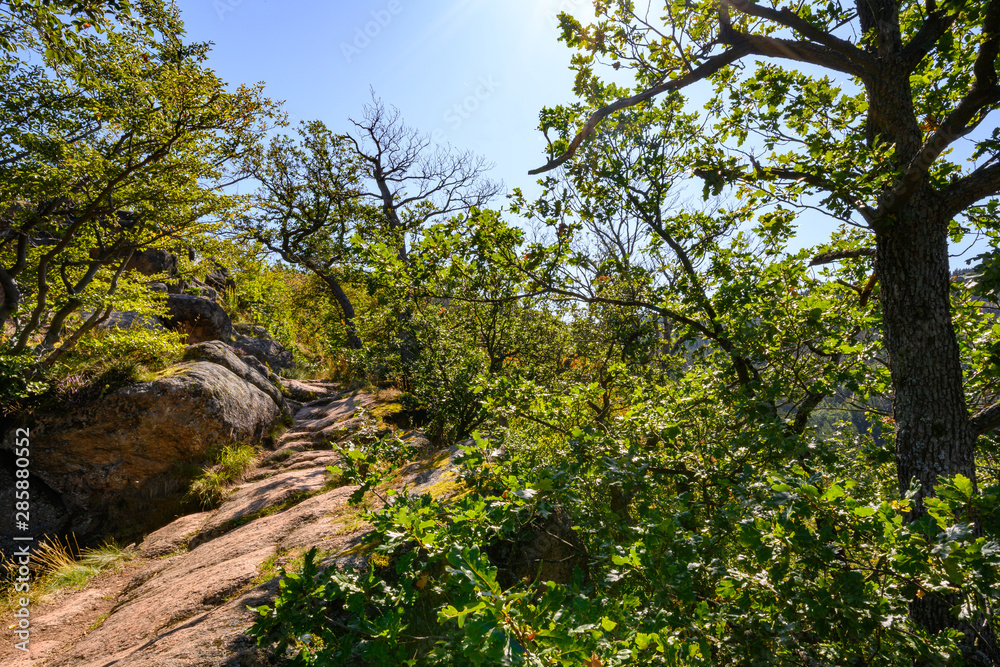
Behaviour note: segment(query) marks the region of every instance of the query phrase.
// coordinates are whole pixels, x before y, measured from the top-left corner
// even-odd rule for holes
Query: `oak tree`
[[[916,504],[911,519],[923,516],[923,503],[940,477],[964,476],[975,483],[977,439],[1000,425],[1000,405],[969,405],[950,300],[949,241],[972,231],[995,231],[1000,177],[1000,134],[987,120],[1000,103],[997,68],[1000,51],[1000,1],[939,3],[889,0],[795,4],[738,0],[706,0],[692,3],[666,3],[654,16],[630,2],[595,2],[597,21],[586,26],[566,14],[561,17],[564,40],[575,49],[576,91],[588,108],[544,111],[543,129],[557,131],[548,163],[533,173],[541,173],[568,164],[601,125],[623,110],[648,105],[654,98],[678,94],[702,97],[712,120],[699,144],[695,171],[715,193],[728,186],[761,207],[783,201],[824,211],[846,228],[863,229],[869,243],[833,241],[823,259],[859,264],[870,262],[877,285],[882,337],[892,378],[897,473],[900,493],[912,492]],[[965,626],[970,660],[1000,660],[983,618]],[[916,621],[935,631],[954,625],[945,603],[917,600],[911,609]],[[615,70],[606,82],[596,72],[601,63]],[[634,75],[633,88],[621,86],[622,74]]]
[[[177,13],[160,4],[144,4],[145,18],[157,28],[150,36],[147,24],[125,20],[109,25],[101,38],[78,43],[79,59],[45,59],[42,46],[27,28],[17,33],[23,53],[7,51],[0,65],[3,86],[0,119],[5,140],[0,149],[0,182],[4,184],[0,208],[0,289],[0,323],[11,336],[10,350],[17,355],[33,348],[48,366],[113,310],[131,310],[121,299],[132,298],[134,306],[153,307],[148,291],[129,286],[141,284],[126,270],[133,252],[186,242],[241,205],[240,199],[223,191],[235,165],[280,115],[259,87],[240,87],[233,92],[204,64],[209,45],[186,43]]]
[[[350,347],[360,349],[362,344],[355,327],[355,309],[342,285],[345,279],[396,289],[399,274],[377,270],[380,255],[385,249],[405,265],[408,257],[407,245],[417,239],[426,226],[487,203],[499,190],[499,186],[483,176],[489,163],[471,153],[433,146],[429,137],[404,123],[398,110],[373,97],[358,120],[352,120],[355,131],[336,135],[318,120],[301,125],[298,143],[285,136],[274,139],[266,153],[251,161],[246,170],[261,183],[255,212],[243,218],[239,228],[292,264],[302,266],[320,277],[329,286],[343,312]]]

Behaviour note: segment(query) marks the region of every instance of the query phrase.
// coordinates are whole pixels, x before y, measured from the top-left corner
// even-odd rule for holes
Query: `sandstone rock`
[[[220,365],[202,361],[174,366],[158,379],[123,388],[77,410],[39,415],[31,429],[32,473],[57,493],[75,519],[73,529],[83,534],[99,529],[104,511],[125,497],[154,497],[175,490],[163,482],[176,462],[202,461],[210,449],[234,442],[261,442],[279,417],[279,408],[267,394]],[[15,441],[10,432],[0,446],[10,451]],[[10,528],[0,528],[4,535]]]
[[[219,341],[208,341],[193,345],[189,345],[185,350],[185,359],[192,360],[203,360],[223,366],[240,378],[248,382],[266,394],[280,407],[284,405],[284,398],[276,386],[268,380],[268,374],[265,368],[263,373],[257,368],[253,368],[234,352],[233,348]]]
[[[227,289],[236,289],[236,282],[230,276],[228,270],[220,265],[216,265],[215,269],[207,274],[204,282],[208,285],[212,287],[220,293],[225,293]]]
[[[241,485],[218,510],[182,518],[148,536],[139,549],[143,555],[155,557],[173,554],[156,561],[136,563],[132,572],[121,574],[119,587],[108,596],[88,590],[73,591],[49,605],[41,604],[33,608],[32,652],[24,664],[83,667],[129,666],[134,667],[179,667],[191,665],[242,667],[272,665],[271,656],[259,651],[244,633],[255,617],[247,608],[271,603],[278,589],[273,569],[314,546],[334,555],[323,562],[336,566],[364,564],[364,557],[352,550],[370,528],[346,502],[358,487],[347,486],[325,492],[326,470],[335,452],[306,450],[290,443],[280,457],[276,452],[257,472],[267,476]],[[400,483],[431,491],[454,478],[454,464],[460,450],[454,448],[402,470]],[[333,428],[353,415],[358,406],[371,403],[371,396],[360,395],[305,407],[301,420],[323,429]],[[19,658],[8,644],[0,645],[0,665]],[[296,499],[314,491],[318,494],[295,503]],[[405,434],[412,439],[421,437],[420,430]],[[201,531],[198,539],[190,540],[193,531]],[[187,543],[191,551],[176,550]]]
[[[328,474],[324,467],[313,467],[309,469],[291,471],[242,485],[219,507],[191,540],[190,545],[196,546],[215,537],[270,508],[297,497],[321,489],[328,480]]]
[[[343,487],[309,499],[278,514],[266,516],[158,564],[121,595],[112,613],[102,624],[68,647],[50,653],[50,666],[104,667],[110,664],[149,667],[201,665],[267,665],[243,632],[252,622],[254,615],[247,607],[269,603],[278,588],[275,579],[256,585],[262,563],[283,551],[317,546],[336,553],[355,545],[367,526],[353,526],[348,529],[335,519],[356,487]],[[48,613],[58,613],[55,608],[37,618],[43,623]]]
[[[187,335],[188,344],[195,344],[211,340],[220,340],[227,342],[232,339],[233,331],[231,321],[227,313],[216,303],[210,299],[186,294],[169,294],[166,302],[170,313],[164,319],[165,326]]]
[[[271,370],[278,371],[295,367],[295,363],[291,352],[272,339],[253,337],[244,337],[233,343],[233,348],[245,355],[251,356],[266,364]]]
[[[281,382],[287,395],[291,398],[303,402],[308,402],[313,401],[329,394],[329,390],[325,387],[305,381],[301,381],[292,379],[283,379]]]
[[[318,467],[324,468],[328,466],[337,465],[341,462],[341,454],[331,450],[305,450],[296,452],[289,448],[283,446],[282,454],[275,457],[269,457],[267,462],[273,469],[260,469],[254,476],[248,477],[248,480],[263,479],[269,474],[274,474],[272,470],[284,471],[303,470]]]
[[[371,395],[367,394],[352,395],[336,400],[321,400],[304,406],[297,416],[296,425],[290,432],[297,431],[319,431],[326,427],[331,426],[354,415],[359,408],[374,405],[375,401]]]
[[[266,328],[258,325],[253,325],[245,323],[233,323],[234,331],[241,337],[249,337],[272,338]]]
[[[218,291],[212,287],[202,282],[195,279],[188,283],[185,291],[189,294],[209,299],[216,302],[220,301],[220,296]]]
[[[269,454],[263,461],[264,465],[277,465],[290,457],[294,454],[308,449],[308,443],[302,442],[288,442]]]
[[[142,274],[147,276],[164,273],[172,277],[177,275],[178,265],[178,258],[174,254],[162,249],[148,249],[134,254],[126,266],[126,270],[135,270]]]
[[[145,557],[159,557],[171,553],[188,544],[189,540],[201,529],[212,513],[207,511],[195,514],[187,515],[179,518],[166,526],[148,535],[139,546],[140,554]]]
[[[240,354],[234,350],[233,351],[245,365],[254,370],[263,377],[267,378],[270,384],[271,384],[280,390],[281,386],[279,377],[264,364],[254,357]]]

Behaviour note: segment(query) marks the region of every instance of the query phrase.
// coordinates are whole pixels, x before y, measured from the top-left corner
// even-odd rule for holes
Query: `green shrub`
[[[30,371],[35,360],[29,355],[12,355],[4,354],[0,347],[0,417],[4,416],[15,411],[22,403],[45,392],[49,386],[43,379],[29,379]]]
[[[215,458],[214,464],[204,468],[192,482],[187,495],[203,509],[215,508],[224,500],[232,484],[241,480],[246,473],[257,461],[258,451],[250,445],[230,445],[221,449]]]
[[[929,515],[919,522],[904,522],[909,502],[880,499],[877,485],[860,485],[848,470],[812,461],[812,472],[792,464],[777,472],[732,467],[720,460],[673,462],[637,443],[621,452],[622,432],[611,438],[600,430],[576,430],[566,435],[567,449],[532,467],[516,456],[498,465],[485,441],[466,449],[463,477],[478,492],[449,501],[401,495],[389,506],[366,517],[375,529],[366,539],[367,566],[357,570],[321,569],[310,555],[301,573],[287,573],[275,603],[261,607],[249,633],[303,665],[549,665],[661,665],[870,664],[874,665],[953,664],[959,655],[955,630],[931,635],[908,620],[908,608],[912,600],[939,597],[949,600],[955,612],[1000,602],[1000,489],[975,490],[968,479],[943,480],[927,503]],[[556,504],[569,510],[588,554],[588,572],[561,584],[512,579],[504,570],[506,551],[537,518],[549,516]],[[674,440],[683,434],[668,425],[661,435]]]
[[[105,331],[95,330],[84,336],[77,345],[74,356],[95,360],[129,360],[137,364],[162,365],[177,357],[183,350],[182,335],[176,332],[163,330],[151,330],[139,327],[125,330],[116,328]]]

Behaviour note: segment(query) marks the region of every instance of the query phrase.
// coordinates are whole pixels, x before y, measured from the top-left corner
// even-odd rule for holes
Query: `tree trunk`
[[[936,216],[929,195],[919,192],[895,220],[884,225],[877,236],[876,268],[881,286],[884,337],[893,383],[897,473],[901,493],[906,493],[913,479],[921,483],[914,518],[923,515],[922,499],[931,493],[940,476],[964,475],[975,483],[974,455],[976,438],[965,401],[959,350],[950,311],[947,223]]]
[[[357,334],[354,321],[356,316],[352,303],[337,280],[323,271],[314,270],[318,276],[328,285],[335,299],[342,309],[348,341],[348,344],[351,349],[361,349],[363,346],[361,341]]]
[[[74,298],[70,300],[61,308],[53,316],[42,344],[42,349],[50,349],[55,347],[62,335],[62,330],[66,319],[82,305],[82,301]]]
[[[947,222],[936,214],[932,192],[918,192],[894,220],[885,222],[879,228],[875,261],[881,288],[884,339],[893,383],[897,475],[901,495],[907,493],[914,479],[920,486],[909,520],[916,520],[925,515],[923,499],[933,494],[933,487],[941,476],[965,475],[976,485],[975,456],[976,436],[965,401],[962,368],[950,310]],[[972,665],[1000,665],[1000,653],[988,619],[981,614],[970,622],[959,622],[951,612],[952,602],[930,595],[911,602],[911,617],[920,626],[933,633],[954,627],[965,633],[963,652]]]
[[[1,334],[8,320],[18,309],[21,295],[19,287],[13,276],[0,265],[0,332]]]

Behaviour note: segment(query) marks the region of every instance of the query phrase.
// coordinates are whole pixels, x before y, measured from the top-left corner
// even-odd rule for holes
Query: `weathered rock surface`
[[[233,347],[242,354],[251,356],[259,360],[273,370],[279,372],[296,366],[291,352],[275,341],[269,338],[257,337],[244,337],[234,342]]]
[[[239,357],[241,361],[249,367],[258,372],[262,377],[266,377],[271,384],[280,389],[281,386],[279,377],[264,364],[255,358],[250,356],[244,356],[240,355]]]
[[[277,378],[274,383],[270,382],[267,373],[263,373],[247,364],[244,359],[237,355],[231,347],[219,341],[208,341],[193,345],[189,345],[185,350],[185,358],[191,360],[204,360],[222,366],[268,395],[279,407],[283,405],[284,399],[276,384]]]
[[[236,334],[241,337],[249,337],[270,338],[271,336],[265,327],[257,325],[253,325],[245,323],[234,323],[233,327]]]
[[[122,584],[109,595],[98,596],[91,590],[74,591],[48,606],[33,610],[33,627],[44,628],[32,635],[31,656],[19,656],[7,642],[0,646],[0,664],[58,667],[126,667],[270,665],[269,656],[259,651],[244,633],[255,616],[246,607],[270,603],[277,589],[276,566],[314,546],[333,554],[333,563],[355,562],[357,557],[347,553],[369,529],[346,501],[357,487],[348,486],[327,490],[326,466],[333,460],[334,451],[303,449],[270,460],[238,487],[217,510],[184,517],[149,535],[139,548],[144,557],[131,567],[131,580],[121,575]],[[333,394],[300,412],[303,421],[325,428],[352,417],[359,406],[372,404],[371,396],[361,395],[336,400]],[[77,629],[91,627],[102,613],[109,614],[100,626],[81,634]],[[422,482],[435,477],[419,467]]]
[[[210,517],[201,527],[196,535],[191,538],[190,545],[195,546],[209,540],[230,528],[245,522],[267,509],[321,489],[329,479],[325,468],[313,465],[305,469],[295,470],[253,481],[242,485],[229,496],[223,506]]]
[[[88,535],[100,526],[104,510],[123,498],[165,495],[173,490],[164,481],[178,462],[203,460],[208,450],[233,442],[261,442],[279,417],[280,408],[268,394],[220,364],[198,361],[171,367],[161,378],[125,387],[77,410],[40,415],[31,429],[31,473],[55,492],[73,520],[71,528],[79,535]],[[0,448],[9,451],[15,446],[13,431],[0,444]],[[4,527],[0,529],[3,536],[11,529]]]
[[[236,289],[236,282],[231,278],[228,269],[218,264],[215,269],[207,274],[204,282],[215,289],[220,293],[224,293],[228,289]]]
[[[162,322],[156,316],[140,315],[131,311],[112,311],[108,319],[99,325],[99,329],[108,330],[116,328],[127,330],[135,329],[160,330],[164,329]]]
[[[188,344],[195,344],[211,340],[231,341],[233,334],[231,319],[221,306],[211,299],[187,294],[169,294],[167,299],[168,315],[162,319],[167,328],[187,335]]]
[[[323,396],[328,392],[328,388],[318,384],[290,379],[282,379],[281,382],[287,395],[292,399],[303,402],[311,402]]]
[[[181,665],[245,665],[263,659],[242,632],[252,623],[253,615],[246,607],[266,603],[277,588],[269,572],[265,582],[259,581],[262,563],[282,552],[315,546],[337,553],[353,545],[365,529],[345,526],[344,507],[354,487],[344,487],[309,499],[279,514],[263,517],[183,553],[156,564],[139,573],[134,585],[120,596],[114,611],[101,626],[68,649],[52,653],[44,664],[96,667],[111,664],[152,666]]]
[[[127,265],[125,270],[135,270],[146,276],[164,273],[171,277],[176,276],[178,269],[178,259],[176,255],[162,249],[149,249],[133,254]]]
[[[140,548],[140,555],[150,558],[160,557],[174,552],[183,547],[187,546],[191,538],[198,533],[213,512],[201,512],[195,514],[187,515],[179,518],[166,526],[149,534],[143,542]]]
[[[201,281],[195,279],[190,281],[189,281],[185,288],[186,293],[209,299],[213,301],[218,302],[220,298],[219,292],[216,289]]]

